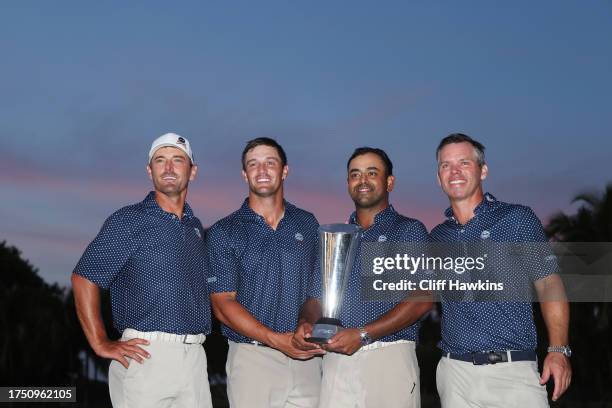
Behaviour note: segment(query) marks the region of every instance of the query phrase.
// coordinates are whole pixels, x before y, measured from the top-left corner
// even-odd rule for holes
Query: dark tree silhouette
[[[70,384],[72,375],[78,366],[78,356],[73,352],[72,337],[67,335],[71,330],[72,319],[65,307],[65,293],[58,285],[49,285],[42,280],[33,266],[21,257],[20,250],[0,242],[0,325],[2,332],[0,339],[0,385],[55,385]]]
[[[612,182],[605,187],[604,193],[590,192],[577,195],[572,202],[581,204],[576,214],[572,215],[567,215],[561,212],[554,214],[546,228],[547,234],[554,240],[564,242],[612,242]]]
[[[610,331],[610,303],[584,303],[571,303],[570,339],[574,352],[572,363],[574,369],[573,382],[570,391],[578,399],[585,401],[602,401],[609,400],[612,396],[610,388],[612,381],[612,355],[610,348],[612,337]],[[581,204],[576,213],[572,215],[567,215],[561,212],[554,215],[545,229],[551,239],[561,242],[612,242],[612,183],[606,186],[603,193],[593,192],[578,194],[572,202]],[[612,274],[612,270],[607,273]]]

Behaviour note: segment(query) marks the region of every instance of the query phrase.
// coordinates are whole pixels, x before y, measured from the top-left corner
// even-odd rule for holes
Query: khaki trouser
[[[321,379],[321,357],[315,357],[305,361],[292,359],[281,352],[272,348],[229,341],[229,348],[226,366],[228,399],[232,408],[286,408],[290,407],[311,408],[317,407],[319,398]]]
[[[335,353],[327,353],[323,359],[323,377],[320,408],[420,408],[420,390],[419,369],[415,351],[415,342],[385,343],[377,342],[359,350],[351,356]]]
[[[112,404],[114,408],[159,408],[163,407],[182,408],[212,408],[212,404],[208,381],[206,356],[202,344],[189,344],[150,339],[149,346],[139,345],[150,353],[150,358],[144,360],[142,364],[131,360],[127,369],[114,359],[109,366],[109,389]]]
[[[475,365],[470,362],[460,361],[442,357],[437,367],[436,380],[442,408],[545,408],[549,407],[545,385],[539,385],[539,376],[536,362],[526,361],[508,362],[484,365]]]

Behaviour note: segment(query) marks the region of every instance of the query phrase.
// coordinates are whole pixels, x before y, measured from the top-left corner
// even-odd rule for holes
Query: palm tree
[[[602,195],[594,192],[580,194],[575,197],[572,202],[582,204],[575,215],[567,215],[561,212],[557,213],[551,218],[546,229],[547,234],[554,240],[561,242],[612,242],[612,182],[606,186],[605,190]]]
[[[575,375],[574,387],[583,392],[585,400],[590,395],[610,395],[609,385],[612,381],[612,353],[608,350],[612,339],[609,308],[610,304],[606,302],[592,303],[570,303],[571,311],[570,340],[576,351],[575,355],[572,359]],[[546,228],[546,233],[552,240],[560,242],[612,242],[612,182],[606,186],[603,193],[591,192],[579,194],[574,198],[573,203],[579,203],[580,207],[574,215],[567,215],[561,212],[554,214]],[[594,376],[589,373],[599,373]],[[612,274],[611,270],[606,274]]]
[[[572,202],[581,204],[575,215],[567,215],[561,212],[552,216],[546,229],[546,233],[552,240],[560,242],[592,242],[605,243],[612,242],[612,182],[605,187],[604,193],[590,192],[577,195]],[[595,305],[594,313],[598,318],[596,327],[600,329],[607,329],[610,325],[608,302]]]

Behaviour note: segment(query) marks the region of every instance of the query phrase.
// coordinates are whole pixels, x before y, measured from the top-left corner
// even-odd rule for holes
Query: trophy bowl
[[[320,268],[322,279],[322,316],[313,327],[312,335],[305,340],[315,343],[324,344],[343,328],[342,323],[339,318],[340,308],[346,286],[354,261],[359,241],[361,229],[357,225],[351,224],[328,224],[319,226],[319,244]]]

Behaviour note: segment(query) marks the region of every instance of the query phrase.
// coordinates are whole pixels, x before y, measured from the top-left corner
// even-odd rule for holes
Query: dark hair
[[[272,147],[276,149],[281,160],[282,168],[287,164],[287,159],[286,154],[284,150],[280,144],[275,140],[271,138],[265,137],[260,137],[248,141],[243,151],[241,156],[242,166],[243,170],[246,170],[246,166],[245,159],[248,152],[255,147],[263,145]]]
[[[436,150],[436,160],[440,161],[439,160],[439,154],[443,147],[449,144],[460,143],[466,142],[472,145],[475,152],[478,164],[482,167],[485,163],[485,146],[479,142],[473,139],[469,136],[461,133],[452,133],[446,137],[441,140]]]
[[[349,171],[349,167],[350,163],[355,157],[366,154],[372,153],[378,156],[384,162],[385,168],[386,176],[391,176],[393,169],[393,165],[390,159],[384,150],[378,148],[366,147],[360,147],[355,149],[351,156],[349,158],[347,162],[347,171]]]

